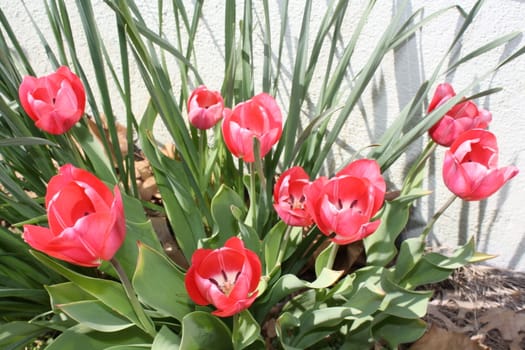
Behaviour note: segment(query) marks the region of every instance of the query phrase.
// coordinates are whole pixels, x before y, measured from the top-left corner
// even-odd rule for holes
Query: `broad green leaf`
[[[386,316],[384,317],[379,317],[374,320],[371,330],[372,335],[376,341],[387,344],[390,349],[397,349],[399,344],[409,343],[414,341],[421,337],[426,332],[426,326],[425,322],[419,319],[406,319],[393,316]]]
[[[296,291],[303,288],[310,288],[317,289],[326,288],[334,284],[342,275],[343,271],[336,271],[324,268],[318,278],[312,282],[307,282],[300,279],[296,276],[291,274],[287,274],[282,276],[261,296],[257,298],[252,308],[254,316],[258,322],[261,322],[270,308],[283,298]]]
[[[166,257],[145,244],[139,243],[139,252],[136,269],[132,281],[134,289],[139,297],[144,303],[165,314],[173,317],[180,321],[187,314],[193,311],[193,304],[190,300],[187,294],[184,283],[184,273],[177,268],[173,262]]]
[[[108,333],[94,331],[82,325],[78,325],[70,328],[57,337],[51,344],[46,347],[46,350],[79,350],[79,344],[81,344],[83,350],[100,350],[109,348],[113,346],[119,346],[137,344],[147,344],[151,343],[151,337],[142,332],[136,327],[126,329],[121,331]]]
[[[407,239],[402,242],[398,256],[396,262],[394,272],[394,277],[396,281],[401,280],[415,265],[419,261],[423,255],[425,244],[421,237],[415,237]]]
[[[181,340],[179,336],[174,333],[167,327],[163,326],[157,334],[155,338],[151,347],[151,350],[178,350],[180,345]]]
[[[212,349],[217,350],[231,350],[233,345],[230,331],[226,325],[218,318],[206,312],[196,311],[185,316],[182,321],[182,334],[180,346],[181,349],[190,350]]]
[[[114,312],[98,300],[85,300],[81,301],[56,305],[57,307],[70,317],[79,323],[88,327],[91,329],[102,332],[116,332],[133,326],[134,324],[124,317]]]
[[[233,345],[234,350],[241,350],[246,348],[253,343],[257,341],[262,341],[261,333],[261,329],[259,325],[253,317],[248,310],[244,310],[234,316],[232,337]]]
[[[409,205],[395,200],[390,202],[385,203],[383,211],[380,216],[381,223],[374,233],[364,239],[363,242],[365,247],[367,259],[367,264],[373,265],[384,266],[388,264],[395,256],[397,252],[395,245],[396,238],[401,233],[408,221],[409,215]]]
[[[218,228],[220,238],[217,242],[218,246],[222,246],[227,239],[232,236],[237,234],[239,231],[238,221],[232,213],[232,208],[238,208],[244,212],[247,210],[243,199],[232,189],[225,185],[221,185],[221,186],[211,201],[211,213],[215,223]]]
[[[338,245],[332,242],[330,242],[326,248],[318,255],[315,261],[315,268],[316,276],[320,275],[323,269],[327,268],[328,269],[332,269],[338,249]]]
[[[382,286],[386,294],[381,305],[381,308],[385,313],[402,318],[411,319],[417,319],[423,317],[427,312],[428,302],[434,291],[414,291],[403,288],[391,281],[391,273],[387,270],[385,270],[382,277]]]
[[[424,256],[424,259],[430,263],[440,268],[449,269],[456,269],[465,265],[468,264],[475,251],[475,244],[473,236],[466,245],[461,247],[457,248],[452,256],[448,257],[438,253],[429,253]]]
[[[434,283],[444,280],[450,276],[453,270],[448,269],[440,268],[432,264],[424,259],[420,259],[415,265],[410,272],[405,275],[403,279],[398,284],[408,289],[412,289],[418,286],[427,284]]]
[[[85,300],[89,300],[93,299],[93,296],[72,282],[65,282],[63,283],[48,286],[44,286],[50,297],[51,306],[52,306],[54,310],[56,306],[60,304],[65,304]]]
[[[352,296],[352,297],[347,300],[344,305],[352,310],[352,314],[357,318],[363,318],[371,315],[377,311],[382,303],[385,296],[384,292],[370,286],[365,285],[357,290]]]
[[[39,261],[71,281],[80,288],[102,302],[107,306],[134,323],[138,325],[141,324],[134,312],[129,300],[121,284],[113,281],[103,279],[99,279],[85,276],[71,270],[39,252],[31,251],[31,252]]]

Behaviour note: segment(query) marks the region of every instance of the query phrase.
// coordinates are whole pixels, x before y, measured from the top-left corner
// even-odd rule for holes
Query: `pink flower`
[[[21,105],[30,118],[34,120],[37,127],[51,134],[61,134],[69,130],[74,124],[78,122],[84,113],[86,96],[84,88],[78,76],[71,72],[68,67],[62,66],[54,73],[38,78],[30,76],[26,76],[23,80],[19,88],[19,97]]]
[[[461,134],[454,142],[445,154],[443,169],[443,177],[445,184],[449,190],[461,198],[468,201],[481,200],[486,198],[494,193],[498,190],[509,180],[518,174],[519,170],[514,166],[509,166],[498,169],[498,150],[497,141],[495,135],[488,131],[483,129],[472,129]]]
[[[124,241],[126,232],[123,205],[119,189],[115,186],[114,195],[105,184],[91,173],[68,164],[61,167],[58,174],[51,178],[48,185],[45,200],[49,224],[49,228],[31,225],[24,225],[23,239],[32,247],[53,257],[79,265],[91,267],[100,265],[102,260],[110,260]]]
[[[209,90],[204,86],[200,86],[194,90],[188,100],[187,107],[189,122],[195,127],[203,130],[212,128],[223,117],[224,105],[223,99],[219,92]]]
[[[253,252],[245,248],[243,243],[238,237],[232,237],[226,241],[224,247],[217,249],[197,249],[193,254],[191,264],[185,276],[185,285],[191,299],[198,305],[205,305],[212,304],[218,309],[211,313],[221,317],[231,316],[251,306],[257,295],[257,288],[262,272],[261,263],[258,256]]]
[[[312,219],[309,213],[306,209],[306,203],[305,190],[310,184],[309,177],[302,167],[296,166],[285,171],[279,178],[274,187],[274,207],[278,215],[287,225],[294,226],[300,226],[304,227],[312,224]]]
[[[253,138],[259,139],[260,145],[260,156],[264,157],[279,139],[282,133],[282,117],[281,112],[276,102],[273,97],[265,93],[261,93],[249,100],[238,104],[233,110],[231,114],[225,116],[222,126],[223,138],[227,147],[233,155],[247,162],[254,162],[255,159],[253,147]]]
[[[489,111],[479,108],[472,101],[464,101],[457,104],[453,107],[435,124],[429,130],[429,135],[435,142],[448,148],[456,138],[462,133],[468,130],[476,128],[486,128],[492,119],[492,115]],[[438,86],[432,100],[429,105],[428,110],[429,113],[456,95],[450,84],[445,83]]]
[[[376,161],[370,160],[360,160],[352,163],[331,179],[324,177],[318,178],[306,189],[307,207],[310,213],[321,232],[329,237],[334,242],[338,244],[348,244],[366,237],[374,232],[380,224],[380,220],[370,221],[383,204],[385,191],[385,184]]]

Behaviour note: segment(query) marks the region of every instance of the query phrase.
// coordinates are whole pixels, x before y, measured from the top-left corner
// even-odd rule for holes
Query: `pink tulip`
[[[255,158],[253,146],[253,138],[259,139],[260,145],[260,156],[264,157],[279,139],[282,133],[282,117],[281,112],[276,102],[273,97],[265,93],[262,93],[255,96],[251,99],[236,105],[231,114],[225,116],[222,126],[223,138],[227,147],[233,155],[247,162],[254,162]]]
[[[457,104],[453,107],[435,124],[429,130],[429,135],[435,142],[448,148],[456,138],[462,133],[468,130],[476,128],[486,128],[492,119],[492,115],[489,111],[479,108],[472,101],[464,101]],[[429,113],[456,95],[452,87],[448,83],[439,84],[428,108]]]
[[[380,220],[370,221],[384,203],[385,185],[379,171],[379,167],[375,161],[369,160],[362,160],[350,165],[331,179],[323,177],[317,179],[306,189],[307,207],[310,213],[321,232],[329,237],[334,242],[338,244],[348,244],[362,239],[373,233],[380,224]]]
[[[310,184],[309,177],[302,167],[296,166],[285,171],[279,178],[274,187],[274,207],[278,215],[287,225],[294,226],[300,226],[305,227],[312,224],[312,219],[306,208],[306,203],[305,190]]]
[[[197,249],[192,256],[191,265],[185,276],[185,285],[191,299],[198,305],[205,305],[212,304],[218,309],[211,313],[221,317],[231,316],[251,306],[257,295],[257,289],[262,271],[260,259],[255,253],[245,248],[243,243],[238,237],[232,237],[226,241],[224,247],[217,249]]]
[[[124,240],[126,231],[122,199],[118,187],[114,187],[114,195],[107,186],[94,175],[86,171],[68,164],[61,167],[58,174],[49,181],[45,199],[49,228],[31,225],[24,225],[23,238],[30,246],[51,256],[78,265],[91,267],[100,265],[103,260],[110,260],[121,246]]]
[[[519,170],[514,166],[509,166],[498,169],[498,150],[497,141],[495,135],[488,131],[483,129],[472,129],[461,134],[454,142],[445,154],[443,169],[443,177],[445,184],[449,190],[464,200],[472,201],[484,199],[491,195],[501,188],[506,182],[518,174]]]
[[[212,128],[217,122],[223,118],[224,106],[224,102],[222,97],[219,92],[209,90],[204,86],[200,86],[194,90],[188,100],[187,107],[189,121],[196,128],[203,130]]]
[[[84,88],[79,77],[72,73],[68,67],[62,66],[54,73],[38,78],[30,76],[26,76],[23,80],[19,88],[19,97],[21,105],[31,119],[35,120],[35,125],[42,130],[52,134],[61,134],[69,130],[74,124],[78,122],[84,113],[86,96]]]
[[[377,161],[368,159],[359,159],[349,164],[335,175],[338,177],[349,176],[367,179],[370,183],[374,192],[374,205],[372,209],[374,213],[378,211],[383,204],[384,199],[384,195],[386,191],[386,183],[381,173],[380,167]]]

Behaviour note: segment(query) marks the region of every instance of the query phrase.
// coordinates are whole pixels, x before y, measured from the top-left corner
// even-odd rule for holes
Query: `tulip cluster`
[[[300,167],[290,168],[281,175],[274,188],[274,207],[280,218],[287,224],[291,226],[308,226],[312,223],[316,224],[321,232],[327,236],[336,244],[348,244],[362,239],[373,233],[380,224],[380,219],[373,220],[374,216],[383,205],[386,186],[377,161],[368,159],[360,159],[349,164],[332,178],[320,177],[310,183],[307,173]]]
[[[443,176],[444,182],[448,189],[460,198],[469,201],[473,201],[485,199],[497,191],[509,180],[519,173],[518,169],[514,166],[509,166],[502,168],[498,168],[498,147],[495,135],[486,129],[492,117],[490,112],[480,108],[470,101],[462,101],[454,106],[434,125],[429,130],[430,137],[438,144],[449,148],[445,154],[443,169]],[[454,90],[450,84],[444,83],[438,86],[428,108],[429,113],[444,103],[455,95]]]

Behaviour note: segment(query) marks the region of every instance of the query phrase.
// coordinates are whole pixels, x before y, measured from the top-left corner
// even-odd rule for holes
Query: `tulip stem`
[[[207,135],[206,130],[199,130],[200,134],[199,141],[200,171],[199,178],[199,186],[202,192],[206,189],[207,183],[206,175],[207,153]]]
[[[457,197],[456,195],[452,195],[444,204],[432,217],[425,227],[423,231],[421,236],[424,241],[427,237],[434,224],[445,211],[454,201]]]
[[[413,188],[412,183],[418,174],[420,173],[426,162],[437,146],[437,142],[436,144],[431,138],[425,148],[418,158],[413,164],[407,174],[403,186],[401,195],[407,194],[404,191],[408,191]]]
[[[110,262],[120,279],[122,283],[124,289],[133,309],[141,324],[138,326],[141,328],[154,338],[157,333],[154,326],[150,318],[146,314],[137,297],[133,289],[132,285],[123,268],[116,258],[112,258],[109,262]]]

